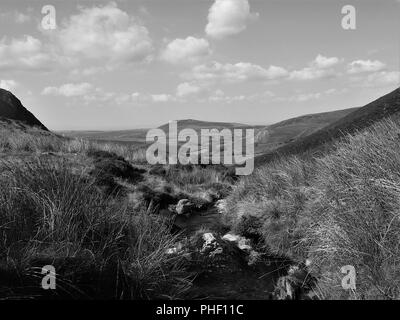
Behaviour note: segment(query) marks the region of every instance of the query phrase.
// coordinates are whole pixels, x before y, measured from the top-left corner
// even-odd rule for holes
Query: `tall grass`
[[[41,265],[50,264],[55,265],[61,285],[68,283],[68,288],[75,288],[67,296],[72,297],[79,292],[90,298],[131,298],[178,297],[187,287],[187,275],[183,268],[183,257],[167,255],[166,249],[174,245],[177,239],[171,235],[167,224],[159,218],[142,212],[134,212],[127,203],[116,202],[111,198],[105,198],[83,172],[79,174],[71,172],[69,164],[65,160],[40,158],[30,161],[1,161],[0,166],[0,276],[3,298],[11,296],[23,297],[46,294],[39,290],[40,280],[36,280],[31,271],[37,267],[38,261],[43,261]],[[55,292],[65,298],[66,293],[59,290]]]
[[[20,128],[10,125],[5,126],[0,126],[0,153],[19,153],[23,152],[36,153],[50,152],[71,153],[75,153],[82,154],[90,152],[92,150],[100,150],[114,153],[128,160],[138,164],[146,164],[146,148],[132,145],[104,142],[98,142],[77,138],[68,138],[59,136],[49,132],[45,132],[34,128]]]
[[[229,213],[226,218],[238,232],[256,235],[263,240],[267,249],[273,253],[288,256],[300,260],[311,259],[311,269],[319,278],[318,295],[323,298],[390,299],[400,298],[400,209],[400,124],[389,120],[378,124],[361,133],[348,137],[337,145],[334,152],[318,159],[302,160],[295,158],[280,160],[271,165],[258,169],[253,175],[242,180],[228,199]],[[342,275],[339,268],[346,265],[353,265],[357,271],[356,290],[346,292],[341,286]]]

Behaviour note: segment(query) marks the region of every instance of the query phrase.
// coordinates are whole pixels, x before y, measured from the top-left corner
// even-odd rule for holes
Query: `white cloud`
[[[63,96],[67,97],[84,96],[90,93],[94,88],[90,83],[85,82],[83,83],[76,83],[78,84],[70,83],[62,85],[59,87],[47,87],[43,89],[42,94],[42,95],[46,95]]]
[[[336,57],[326,57],[319,54],[312,63],[315,67],[321,69],[330,68],[338,64],[339,63],[339,59]]]
[[[0,69],[15,70],[37,70],[50,68],[49,67],[52,60],[49,54],[45,53],[42,42],[34,37],[26,35],[21,38],[17,38],[7,39],[5,36],[0,42]]]
[[[185,82],[178,85],[176,95],[179,97],[184,97],[186,96],[200,93],[203,90],[200,87],[190,83],[186,82]]]
[[[356,60],[348,64],[347,68],[347,72],[350,74],[356,74],[366,72],[375,72],[383,70],[386,66],[384,63],[378,60],[373,61],[369,60]]]
[[[174,97],[172,95],[168,94],[152,94],[151,97],[153,102],[166,102],[174,100]]]
[[[290,79],[295,80],[312,80],[324,78],[333,77],[337,75],[337,74],[333,67],[337,65],[341,61],[336,57],[327,57],[319,55],[307,65],[309,66],[299,70],[295,70],[290,73]]]
[[[32,18],[28,15],[21,12],[15,12],[15,22],[19,24],[22,24],[30,21],[31,19]]]
[[[332,70],[321,69],[309,67],[307,67],[300,70],[296,70],[291,72],[290,77],[290,79],[297,80],[311,80],[324,78],[335,75],[335,72]]]
[[[207,57],[211,52],[209,43],[206,39],[202,39],[196,38],[190,36],[185,39],[176,39],[170,42],[161,54],[161,58],[166,61],[172,63],[176,64],[181,63],[193,63],[197,62],[202,58]]]
[[[82,103],[86,105],[92,103],[96,103],[97,105],[101,105],[106,103],[110,103],[120,105],[128,104],[133,103],[140,103],[145,102],[150,100],[150,97],[146,95],[143,95],[137,92],[132,94],[112,92],[103,89],[86,82],[80,83],[70,83],[64,84],[58,87],[47,87],[42,90],[42,95],[53,96],[59,96],[69,98],[79,99]]]
[[[18,85],[18,83],[16,81],[12,80],[1,80],[0,78],[0,88],[2,88],[9,91],[13,91]]]
[[[239,33],[246,29],[247,21],[259,15],[250,12],[250,6],[248,0],[215,0],[215,1],[209,10],[208,19],[208,23],[206,26],[205,31],[208,36],[215,38],[221,38]]]
[[[363,82],[363,86],[370,87],[380,87],[399,86],[400,84],[400,72],[398,71],[381,71],[375,73],[369,74],[365,81]]]
[[[147,29],[136,20],[117,7],[116,3],[113,2],[107,5],[89,8],[81,8],[79,14],[73,15],[56,34],[54,39],[58,47],[61,48],[63,54],[69,57],[73,57],[78,60],[85,59],[99,61],[103,64],[119,65],[119,63],[136,62],[150,59],[153,49],[152,42]]]
[[[332,88],[324,91],[307,93],[305,92],[296,94],[291,96],[277,97],[276,96],[275,101],[286,102],[304,102],[312,100],[317,100],[334,94],[338,94],[343,93],[347,90],[338,90],[334,88]]]
[[[288,71],[282,67],[270,66],[267,69],[255,64],[242,62],[231,64],[230,63],[224,64],[215,61],[211,63],[195,66],[189,74],[184,75],[184,77],[194,80],[210,82],[211,81],[219,80],[225,82],[236,82],[254,80],[260,80],[262,81],[279,79],[288,76]]]

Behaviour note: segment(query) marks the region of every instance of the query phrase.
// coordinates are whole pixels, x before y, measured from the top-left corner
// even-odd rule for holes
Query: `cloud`
[[[42,94],[43,95],[63,96],[68,97],[84,96],[94,89],[93,85],[89,84],[91,83],[83,82],[85,83],[80,83],[76,84],[70,83],[62,85],[59,87],[47,87],[43,89]]]
[[[116,3],[113,2],[107,5],[89,8],[81,8],[79,13],[70,17],[68,21],[60,28],[52,40],[56,42],[57,47],[61,50],[64,55],[78,59],[76,60],[85,59],[99,61],[103,64],[119,65],[120,63],[137,62],[144,61],[150,59],[153,49],[152,41],[150,37],[147,29],[132,17],[117,7]]]
[[[196,38],[190,36],[185,39],[176,39],[170,42],[167,46],[163,51],[161,55],[161,59],[168,62],[175,64],[184,63],[193,63],[197,62],[201,59],[208,56],[211,52],[209,43],[206,39],[202,39]]]
[[[375,73],[369,74],[367,78],[362,82],[362,85],[366,87],[382,87],[399,86],[400,84],[400,72],[398,71],[381,71]]]
[[[319,54],[314,60],[309,63],[307,67],[299,70],[295,70],[291,72],[289,78],[293,80],[298,80],[302,81],[307,80],[312,80],[324,78],[333,77],[337,75],[337,74],[333,67],[335,67],[340,62],[339,58],[335,57],[326,57]]]
[[[229,63],[225,64],[214,62],[193,67],[190,73],[183,76],[191,80],[204,81],[209,82],[218,80],[224,82],[239,82],[253,80],[263,81],[279,79],[288,76],[288,71],[282,67],[274,66],[269,66],[267,69],[255,64],[245,62],[241,62],[234,64]]]
[[[28,13],[21,12],[16,10],[12,11],[4,11],[0,12],[0,19],[2,20],[19,24],[23,24],[28,22],[32,20],[32,18],[29,14],[33,10],[30,8],[25,11]]]
[[[21,38],[15,38],[9,39],[5,37],[0,41],[0,70],[35,70],[48,69],[52,61],[51,57],[45,50],[41,41],[29,35],[26,35]]]
[[[323,69],[330,68],[338,64],[339,62],[339,58],[335,57],[326,57],[319,54],[312,63],[312,65],[319,69]]]
[[[21,12],[15,12],[14,18],[15,16],[15,22],[19,24],[21,24],[31,21],[31,17],[28,15]]]
[[[152,102],[166,102],[175,100],[175,99],[172,95],[168,94],[155,94],[151,95]]]
[[[348,64],[347,68],[347,72],[350,74],[355,74],[367,72],[375,72],[383,70],[386,66],[384,63],[378,60],[373,61],[369,60],[355,60]]]
[[[179,97],[184,97],[186,96],[200,93],[203,90],[200,87],[190,83],[186,82],[179,84],[177,88],[176,95]]]
[[[209,10],[208,19],[208,23],[206,26],[205,31],[208,36],[219,39],[222,38],[239,33],[246,29],[247,23],[250,19],[258,16],[258,14],[250,12],[250,6],[248,0],[215,0],[215,1]]]
[[[0,78],[0,88],[2,88],[9,91],[13,91],[18,85],[18,83],[16,81],[12,80],[1,80]]]
[[[278,97],[275,98],[275,101],[286,102],[306,102],[312,100],[317,100],[334,94],[338,94],[346,92],[346,89],[336,90],[338,89],[332,88],[324,91],[318,92],[304,93],[298,93],[294,95],[290,96]]]
[[[148,101],[150,100],[150,97],[143,95],[139,93],[134,93],[130,94],[124,93],[111,92],[95,86],[87,82],[83,82],[81,83],[70,83],[64,84],[58,87],[50,86],[51,87],[46,87],[42,90],[41,94],[47,96],[55,96],[78,99],[82,103],[86,105],[91,103],[95,103],[99,105],[106,103],[110,103],[120,105],[132,103],[136,104]]]

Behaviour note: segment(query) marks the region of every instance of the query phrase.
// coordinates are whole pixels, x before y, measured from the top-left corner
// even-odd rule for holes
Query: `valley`
[[[0,217],[2,222],[0,232],[4,240],[0,245],[0,298],[15,297],[19,299],[264,299],[355,299],[385,297],[396,298],[399,224],[397,219],[400,154],[399,132],[400,88],[363,107],[295,118],[274,125],[255,127],[259,153],[256,158],[257,168],[251,176],[238,177],[231,168],[220,165],[148,165],[145,155],[144,129],[113,132],[51,132],[34,117],[20,118],[25,109],[10,93],[2,91],[0,107]],[[51,264],[56,268],[62,290],[45,292],[35,285],[37,268]],[[340,290],[340,267],[349,264],[357,267],[359,288],[356,293]],[[250,128],[244,124],[208,123],[184,119],[177,128],[191,128],[198,132],[203,128]],[[377,282],[380,290],[374,290]]]

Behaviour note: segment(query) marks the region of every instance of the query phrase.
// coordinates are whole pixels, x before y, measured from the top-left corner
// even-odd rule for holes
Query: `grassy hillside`
[[[391,116],[395,116],[400,110],[400,88],[370,103],[365,106],[354,111],[333,123],[309,135],[298,140],[283,146],[273,151],[260,156],[256,158],[256,163],[261,164],[264,162],[269,161],[277,157],[282,156],[301,154],[306,152],[311,153],[322,151],[332,142],[343,137],[346,133],[354,133],[368,127],[374,123]]]
[[[242,179],[228,198],[227,220],[235,231],[258,240],[263,243],[267,252],[303,261],[308,260],[312,274],[318,278],[318,286],[315,290],[318,297],[325,299],[351,298],[362,299],[400,299],[400,275],[398,267],[400,260],[400,222],[399,218],[400,198],[400,122],[398,118],[394,120],[384,120],[355,135],[347,135],[344,141],[336,143],[335,150],[330,154],[306,160],[293,156],[279,159],[257,169],[253,175]],[[357,275],[357,289],[353,291],[342,290],[341,281],[344,275],[340,272],[341,266],[354,265]]]
[[[182,298],[189,288],[193,274],[186,269],[187,262],[184,252],[172,255],[167,251],[176,245],[180,237],[173,214],[168,211],[169,205],[176,205],[180,199],[187,199],[200,208],[205,209],[218,199],[227,196],[233,181],[222,168],[212,167],[207,168],[149,167],[145,161],[144,152],[130,147],[116,144],[91,142],[86,140],[66,138],[10,120],[0,122],[0,238],[0,298],[28,299],[39,298],[74,298],[119,299]],[[42,291],[38,283],[43,265],[52,265],[56,267],[58,291]],[[179,225],[186,224],[185,219],[179,219]]]
[[[226,129],[247,129],[251,128],[255,129],[255,151],[256,155],[263,154],[272,150],[303,138],[332,123],[357,109],[358,108],[351,108],[349,109],[306,115],[290,119],[268,126],[261,126],[263,125],[254,126],[238,123],[201,121],[192,119],[178,120],[178,131],[187,128],[194,129],[200,135],[201,129],[215,129],[219,130]],[[64,131],[59,133],[68,137],[90,139],[91,141],[116,143],[141,147],[145,146],[146,135],[149,129],[134,129],[130,130],[110,131]],[[159,127],[168,135],[169,129],[168,123]]]
[[[350,108],[348,109],[340,110],[329,112],[319,113],[306,115],[282,121],[278,123],[265,127],[264,130],[258,130],[256,138],[256,148],[257,154],[264,153],[275,149],[289,143],[294,142],[311,134],[320,129],[333,123],[339,119],[340,119],[359,108]]]

